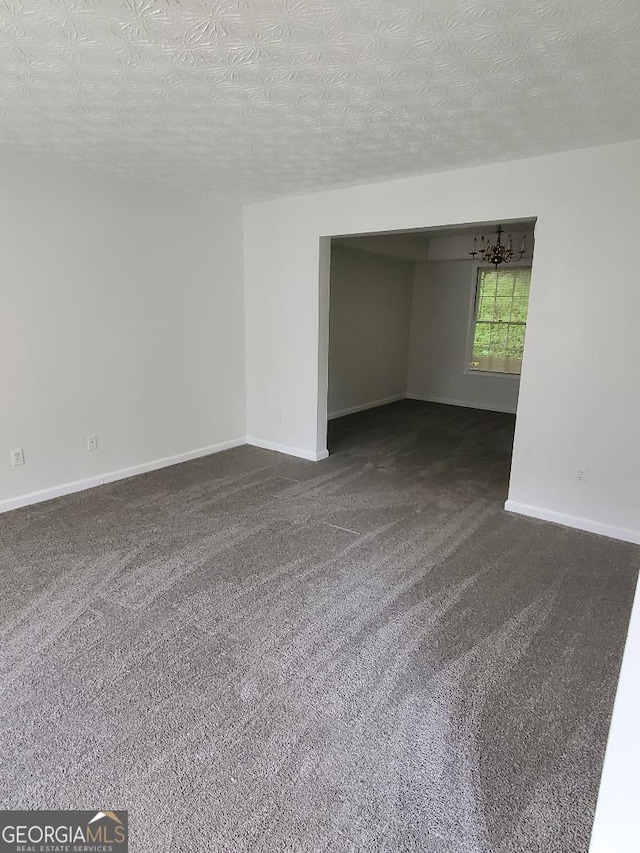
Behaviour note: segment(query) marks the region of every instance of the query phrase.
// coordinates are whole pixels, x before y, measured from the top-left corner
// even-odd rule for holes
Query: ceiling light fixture
[[[500,264],[521,260],[525,253],[526,243],[526,236],[523,237],[520,253],[515,253],[518,257],[514,257],[512,234],[507,235],[507,245],[503,244],[501,238],[503,231],[502,226],[498,225],[496,231],[497,237],[496,241],[492,244],[481,235],[480,246],[478,250],[478,238],[475,236],[473,241],[474,249],[470,254],[474,259],[478,254],[480,260],[486,263],[493,264],[497,270]]]

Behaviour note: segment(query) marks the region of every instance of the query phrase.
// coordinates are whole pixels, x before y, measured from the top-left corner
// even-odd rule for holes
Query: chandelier
[[[480,239],[480,247],[478,250],[478,239],[476,236],[473,242],[474,248],[470,255],[475,259],[476,255],[479,255],[479,259],[486,263],[493,264],[496,270],[500,264],[507,263],[514,261],[519,261],[525,255],[526,237],[523,237],[521,248],[519,253],[514,253],[513,246],[513,242],[511,234],[507,235],[507,241],[506,245],[502,243],[501,236],[503,232],[502,226],[498,225],[496,231],[497,238],[493,244],[487,239],[486,242],[483,235]]]

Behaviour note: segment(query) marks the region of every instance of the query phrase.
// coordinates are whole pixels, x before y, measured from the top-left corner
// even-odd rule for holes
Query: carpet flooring
[[[640,556],[638,547],[503,512],[513,432],[512,416],[407,401],[331,423],[329,459],[315,464],[247,446],[1,516],[0,802],[4,808],[128,809],[133,853],[213,851],[222,853],[420,851],[432,853],[586,853],[608,728]]]

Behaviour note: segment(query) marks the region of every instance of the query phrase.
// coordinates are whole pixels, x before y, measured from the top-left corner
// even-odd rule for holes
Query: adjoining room
[[[503,497],[507,498],[508,474],[524,347],[534,245],[533,221],[505,222],[339,238],[331,241],[328,377],[329,452],[352,440],[362,445],[363,432],[376,425],[378,440],[384,440],[384,423],[394,424],[395,454],[419,442],[424,462],[430,449],[432,463],[445,467],[447,455],[454,454],[461,469],[461,452],[472,469],[494,474],[503,483]],[[433,426],[436,419],[444,419],[448,429],[439,432]],[[457,445],[454,434],[466,443]],[[384,412],[370,411],[384,405]],[[404,416],[406,430],[399,428]]]

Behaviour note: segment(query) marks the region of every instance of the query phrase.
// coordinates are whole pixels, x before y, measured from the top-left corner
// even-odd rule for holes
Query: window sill
[[[464,375],[488,377],[510,377],[516,379],[520,379],[522,373],[517,373],[494,371],[487,371],[479,370],[465,369],[463,372]]]

